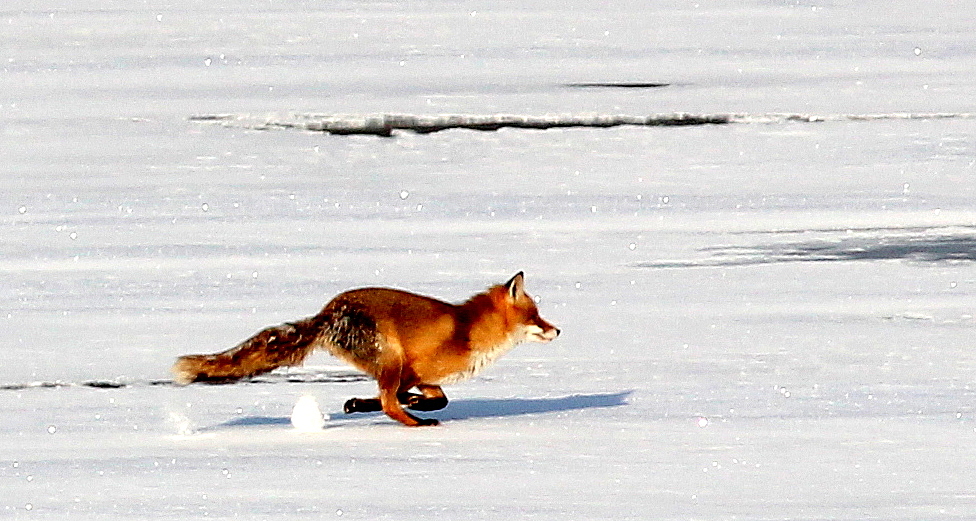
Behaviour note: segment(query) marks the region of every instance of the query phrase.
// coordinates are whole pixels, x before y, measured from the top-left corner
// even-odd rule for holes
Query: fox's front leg
[[[447,406],[448,400],[441,387],[436,385],[418,384],[416,387],[423,395],[410,394],[410,398],[405,401],[401,398],[401,403],[406,404],[411,410],[426,411],[431,411],[443,409]]]
[[[407,426],[432,426],[440,423],[435,419],[422,419],[414,416],[405,411],[400,402],[399,395],[413,387],[413,382],[404,382],[402,359],[391,350],[387,350],[387,360],[382,361],[380,365],[381,369],[377,379],[379,387],[379,399],[383,412],[391,418]]]
[[[439,424],[438,420],[434,419],[424,419],[416,417],[404,410],[399,400],[398,383],[394,383],[388,386],[383,386],[384,382],[380,382],[380,394],[379,399],[383,412],[392,419],[396,420],[405,425],[413,427],[418,426],[434,426]]]

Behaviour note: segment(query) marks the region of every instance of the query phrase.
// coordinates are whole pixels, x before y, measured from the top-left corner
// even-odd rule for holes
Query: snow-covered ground
[[[204,1],[7,1],[0,10],[0,474],[0,517],[20,519],[272,518],[439,519],[952,520],[976,518],[976,119],[976,19],[968,2],[666,2]],[[301,369],[234,386],[168,386],[168,369],[176,355],[226,349],[264,326],[313,314],[335,293],[355,286],[390,285],[457,301],[521,270],[545,317],[564,330],[551,345],[523,344],[476,380],[448,388],[451,401],[438,428],[407,429],[380,415],[343,416],[342,401],[376,389],[323,354]],[[344,136],[244,123],[339,115],[508,115],[557,118],[676,113],[741,115],[728,125],[395,133],[392,137]],[[292,427],[292,407],[312,395],[330,418],[318,433]],[[580,87],[580,83],[668,83],[656,88]],[[227,121],[194,121],[198,115],[227,115]],[[815,121],[766,115],[807,114]]]

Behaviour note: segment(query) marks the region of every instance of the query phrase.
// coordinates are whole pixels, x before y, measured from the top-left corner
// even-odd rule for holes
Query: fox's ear
[[[505,286],[508,291],[509,296],[513,299],[517,299],[519,296],[524,295],[524,272],[519,272],[507,282]]]

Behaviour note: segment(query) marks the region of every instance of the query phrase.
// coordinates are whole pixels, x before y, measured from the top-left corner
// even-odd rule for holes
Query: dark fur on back
[[[379,336],[376,323],[362,307],[352,302],[339,301],[329,304],[317,317],[323,325],[323,339],[326,345],[335,355],[345,359],[351,359],[356,361],[360,364],[366,363],[373,364],[378,357],[380,349]]]

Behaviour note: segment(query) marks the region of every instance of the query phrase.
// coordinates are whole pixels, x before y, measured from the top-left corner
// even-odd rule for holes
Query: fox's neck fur
[[[470,353],[468,366],[463,370],[441,379],[437,384],[449,384],[472,378],[522,341],[521,336],[506,326],[508,321],[501,298],[506,290],[501,286],[496,286],[483,293],[477,294],[465,302],[457,306],[458,310],[455,336],[461,345],[466,345]]]
[[[465,329],[471,350],[484,351],[490,351],[502,346],[513,346],[516,342],[516,336],[510,325],[504,297],[504,287],[496,286],[486,292],[475,295],[460,305],[457,316],[459,329]]]

